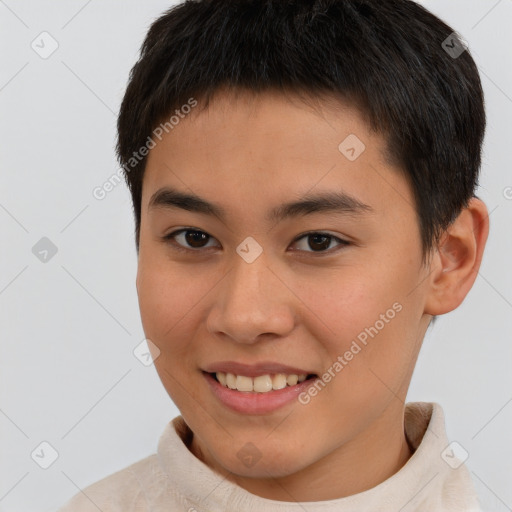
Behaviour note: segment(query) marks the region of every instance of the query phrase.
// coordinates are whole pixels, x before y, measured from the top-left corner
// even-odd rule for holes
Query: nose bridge
[[[223,333],[239,342],[251,343],[257,341],[259,334],[274,334],[282,336],[292,329],[294,324],[294,317],[290,302],[291,294],[277,277],[271,269],[266,255],[262,253],[252,262],[247,261],[237,254],[233,259],[231,271],[222,282],[219,294],[210,314],[208,325],[211,332]]]

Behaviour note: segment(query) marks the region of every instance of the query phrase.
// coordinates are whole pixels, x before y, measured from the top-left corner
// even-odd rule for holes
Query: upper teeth
[[[272,375],[268,374],[263,375],[253,378],[247,376],[237,375],[230,373],[216,372],[216,376],[219,382],[224,386],[241,391],[253,391],[262,393],[280,389],[298,384],[296,382],[303,382],[308,375],[304,374],[299,375],[293,374],[276,374]]]

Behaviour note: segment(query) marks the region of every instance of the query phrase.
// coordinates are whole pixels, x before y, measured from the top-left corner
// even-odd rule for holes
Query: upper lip
[[[307,375],[315,373],[308,370],[281,364],[276,362],[262,362],[255,364],[246,364],[233,361],[224,361],[211,364],[202,369],[206,372],[211,373],[220,372],[251,377],[255,377],[267,374],[294,374],[299,375],[303,374]]]

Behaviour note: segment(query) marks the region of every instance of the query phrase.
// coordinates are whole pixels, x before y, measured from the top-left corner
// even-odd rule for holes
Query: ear
[[[432,256],[429,272],[429,278],[430,288],[426,296],[425,309],[425,314],[436,315],[445,314],[455,309],[461,304],[474,283],[480,267],[489,231],[489,216],[486,206],[480,199],[473,197],[450,226],[446,230]]]

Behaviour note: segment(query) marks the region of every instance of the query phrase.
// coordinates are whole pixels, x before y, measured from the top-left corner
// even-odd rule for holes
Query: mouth
[[[318,378],[316,374],[259,374],[253,377],[218,371],[214,372],[201,371],[209,388],[220,404],[232,411],[246,415],[265,415],[270,414],[285,406],[290,406],[297,401],[299,397],[309,386],[314,385]]]
[[[318,381],[318,374],[312,372],[312,368],[308,369],[302,367],[285,365],[277,361],[261,361],[251,364],[239,361],[218,361],[200,369],[209,388],[220,404],[235,412],[245,414],[270,414],[284,406],[289,406],[298,401],[303,392]]]
[[[270,373],[259,375],[254,377],[226,372],[219,372],[206,372],[217,382],[222,386],[229,389],[246,393],[267,393],[295,386],[304,382],[319,377],[315,374],[300,374]]]

